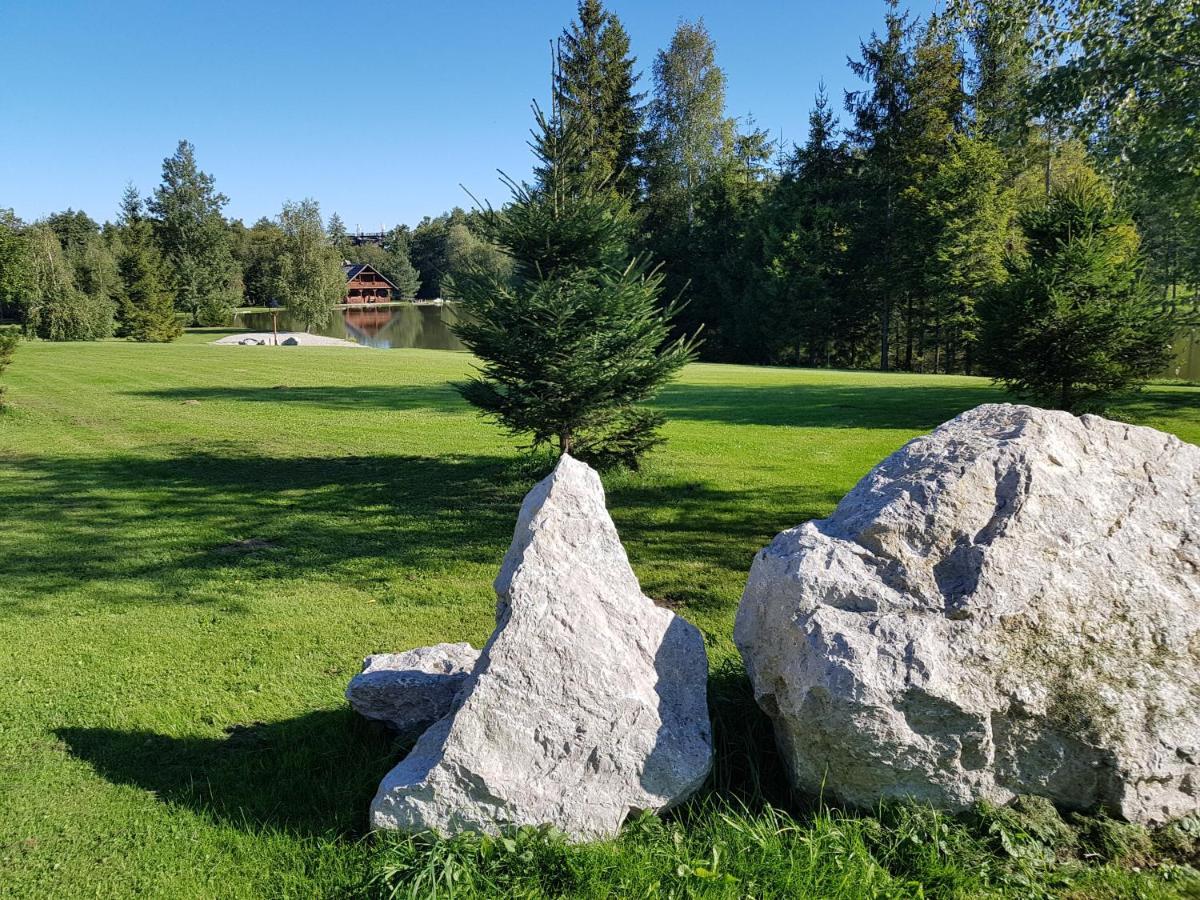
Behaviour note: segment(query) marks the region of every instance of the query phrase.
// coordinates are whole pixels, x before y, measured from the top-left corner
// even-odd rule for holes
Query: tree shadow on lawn
[[[127,395],[175,402],[226,402],[261,403],[279,406],[302,405],[331,410],[428,410],[456,414],[468,414],[470,410],[451,384],[447,382],[425,386],[399,385],[362,385],[292,386],[284,384],[268,387],[182,387],[130,392]]]
[[[369,831],[368,807],[384,775],[411,749],[414,740],[398,738],[381,723],[367,721],[348,709],[318,710],[288,720],[228,727],[226,738],[174,737],[147,730],[65,727],[54,732],[72,756],[89,764],[98,776],[113,784],[129,785],[153,794],[161,802],[193,809],[214,823],[253,832],[272,830],[303,836],[354,839]],[[740,802],[753,809],[766,802],[785,809],[798,803],[787,783],[786,770],[776,748],[769,719],[758,708],[740,661],[724,660],[710,674],[708,691],[714,730],[715,765],[703,791],[670,814],[686,822],[694,809],[703,811],[706,798],[714,794]]]
[[[981,403],[1005,402],[1008,398],[997,388],[980,379],[977,384],[952,384],[922,383],[922,376],[906,376],[902,383],[842,385],[811,384],[731,386],[723,384],[711,386],[675,383],[667,386],[653,405],[669,419],[719,422],[725,424],[833,428],[881,428],[926,431]],[[872,373],[846,373],[848,378],[867,379]]]
[[[59,728],[55,733],[73,756],[88,763],[100,777],[114,784],[131,785],[151,793],[163,803],[185,805],[218,823],[252,831],[274,829],[304,836],[356,837],[366,832],[368,805],[383,777],[413,742],[396,738],[383,724],[367,721],[346,708],[316,711],[284,721],[230,727],[224,739],[196,737],[179,738],[142,730],[126,731],[104,728]]]
[[[115,604],[219,603],[236,611],[238,596],[231,596],[230,582],[312,577],[368,586],[393,580],[401,568],[434,575],[469,563],[498,568],[525,492],[547,471],[551,460],[493,456],[429,457],[403,456],[273,458],[257,455],[241,445],[223,449],[187,450],[151,457],[137,455],[9,458],[0,487],[0,555],[5,559],[2,608],[39,612],[45,595],[84,588],[93,601]],[[837,500],[835,492],[808,484],[746,492],[687,482],[640,483],[618,479],[609,502],[636,569],[646,574],[648,592],[671,605],[732,606],[738,591],[690,579],[688,566],[725,570],[726,585],[744,578],[754,552],[778,530],[827,511]]]
[[[489,456],[431,458],[408,456],[270,458],[255,454],[242,446],[222,450],[186,451],[151,457],[136,455],[8,458],[0,488],[0,545],[8,596],[37,595],[111,580],[122,583],[144,580],[161,584],[153,596],[111,596],[114,602],[226,601],[227,589],[205,596],[204,577],[234,574],[243,579],[344,576],[360,581],[382,566],[435,570],[462,562],[498,561],[511,531],[520,499],[529,483],[518,459]]]
[[[701,611],[732,610],[736,605],[755,554],[783,530],[811,519],[827,516],[843,495],[838,488],[801,481],[755,489],[723,489],[696,482],[640,483],[624,481],[608,494],[609,507],[635,569],[640,573],[644,593],[673,608],[683,605]]]
[[[652,405],[671,419],[754,425],[833,428],[889,428],[926,431],[968,409],[986,402],[1003,402],[1006,398],[998,389],[980,378],[977,383],[955,384],[924,382],[924,376],[892,376],[905,380],[869,383],[872,373],[846,373],[847,378],[862,381],[858,384],[718,385],[669,384]],[[134,396],[178,402],[201,401],[307,405],[323,409],[429,410],[461,414],[470,411],[449,382],[424,386],[401,385],[233,387],[183,387],[132,392]]]

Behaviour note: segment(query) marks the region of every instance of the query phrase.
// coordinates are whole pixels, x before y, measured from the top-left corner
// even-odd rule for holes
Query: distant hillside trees
[[[329,323],[334,306],[345,297],[345,279],[340,254],[330,243],[325,231],[318,203],[310,198],[296,203],[286,202],[278,218],[283,238],[278,280],[278,293],[294,319],[303,324],[306,331]]]
[[[29,257],[29,275],[22,302],[24,325],[30,334],[44,339],[64,341],[94,340],[110,336],[114,326],[114,304],[110,298],[100,293],[86,293],[78,287],[73,270],[57,234],[48,224],[38,223],[28,228],[26,235]]]
[[[28,293],[31,274],[31,263],[27,238],[24,224],[11,209],[0,209],[0,319],[17,320],[23,317],[25,300]]]
[[[422,299],[454,299],[457,295],[454,286],[454,276],[468,267],[481,267],[501,278],[511,270],[511,264],[503,252],[486,238],[487,227],[480,212],[468,213],[457,207],[450,212],[433,218],[426,217],[413,229],[407,240],[412,262],[419,274],[420,288],[417,296]]]
[[[263,216],[248,229],[239,221],[233,222],[230,229],[231,251],[240,270],[244,293],[242,304],[253,307],[265,307],[273,300],[280,300],[278,290],[281,264],[284,251],[285,235],[279,223]]]
[[[165,260],[178,307],[189,314],[193,325],[220,325],[228,321],[241,296],[240,277],[232,255],[228,225],[221,213],[229,198],[216,191],[213,177],[198,168],[193,146],[185,140],[179,142],[176,152],[162,163],[162,181],[148,204],[149,211],[156,217],[155,226],[156,240]]]

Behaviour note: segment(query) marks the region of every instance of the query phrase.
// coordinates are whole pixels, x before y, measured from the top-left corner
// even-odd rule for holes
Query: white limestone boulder
[[[357,712],[367,718],[384,722],[402,734],[417,735],[452,710],[455,698],[479,657],[479,651],[467,643],[444,643],[399,653],[371,655],[364,660],[362,671],[351,680],[346,690],[346,698]]]
[[[686,798],[704,782],[712,762],[712,740],[706,700],[707,664],[703,640],[697,629],[643,595],[607,511],[599,475],[583,463],[564,455],[551,475],[530,490],[521,509],[512,542],[496,581],[497,624],[460,696],[456,709],[423,734],[410,754],[384,778],[370,811],[374,827],[453,834],[466,830],[494,833],[508,826],[552,824],[578,841],[613,836],[632,812],[664,809]]]
[[[1007,404],[979,406],[910,443],[878,465],[844,498],[830,518],[785,531],[756,556],[738,612],[734,634],[761,706],[770,715],[795,785],[856,806],[905,796],[957,811],[981,799],[1002,804],[1018,794],[1040,794],[1069,809],[1103,808],[1136,822],[1160,822],[1200,809],[1200,448],[1148,428]]]

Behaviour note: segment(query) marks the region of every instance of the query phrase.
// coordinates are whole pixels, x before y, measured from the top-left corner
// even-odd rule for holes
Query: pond
[[[367,346],[384,349],[407,348],[450,350],[464,350],[464,346],[450,329],[457,317],[454,304],[431,305],[401,304],[336,309],[327,326],[311,329],[312,333],[348,340]],[[268,312],[235,313],[234,325],[256,331],[272,331],[272,314]],[[278,312],[278,326],[281,331],[304,331],[285,309]]]

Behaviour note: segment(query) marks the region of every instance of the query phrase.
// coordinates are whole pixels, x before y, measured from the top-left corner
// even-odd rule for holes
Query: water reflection
[[[312,329],[313,333],[352,341],[367,346],[385,349],[417,348],[422,349],[461,350],[466,349],[450,328],[458,318],[454,304],[432,305],[403,304],[394,306],[345,308],[336,309],[328,325]],[[270,331],[272,326],[271,313],[255,312],[235,315],[235,325],[255,331]],[[286,310],[278,312],[278,326],[281,331],[303,330],[302,325],[294,320]]]

